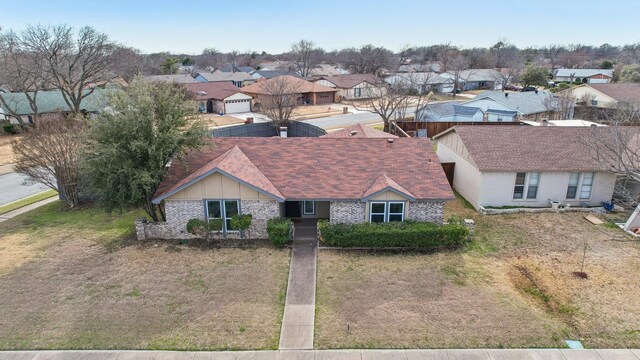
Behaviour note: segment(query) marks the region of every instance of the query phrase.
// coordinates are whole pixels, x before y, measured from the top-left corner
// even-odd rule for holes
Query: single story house
[[[482,109],[487,115],[488,121],[513,121],[517,118],[521,120],[532,120],[557,119],[561,116],[557,108],[557,104],[553,93],[546,91],[516,92],[508,92],[486,91],[479,94],[473,99],[461,103],[460,105],[476,107]]]
[[[573,97],[576,98],[577,102],[588,106],[603,107],[612,107],[619,103],[640,103],[640,84],[636,83],[589,83],[568,89],[563,91],[570,92]]]
[[[195,75],[194,79],[198,82],[228,82],[239,88],[255,83],[255,79],[249,74],[245,72],[223,72],[217,70],[211,73],[207,72],[201,72]]]
[[[336,65],[326,64],[319,64],[311,70],[309,75],[313,77],[329,76],[346,75],[350,72]]]
[[[198,82],[189,74],[176,74],[172,75],[146,75],[141,77],[146,81],[153,82],[173,82],[181,84],[192,83]]]
[[[33,117],[35,114],[25,93],[21,92],[11,93],[13,92],[0,92],[0,96],[5,101],[0,103],[0,120],[7,120],[14,124],[20,123],[12,113],[18,114],[24,123],[33,123]],[[35,97],[39,115],[40,114],[59,112],[67,113],[71,112],[70,108],[61,92],[56,90],[50,91],[39,91]],[[119,91],[114,89],[102,89],[96,88],[87,96],[81,101],[81,111],[93,116],[108,106],[108,93],[115,91]],[[84,93],[90,92],[92,90],[84,90]],[[32,92],[29,96],[33,96]],[[3,104],[6,103],[7,107]]]
[[[262,79],[269,79],[280,76],[290,76],[301,77],[297,73],[289,71],[277,70],[257,70],[251,74],[252,77],[257,80]]]
[[[502,90],[502,82],[501,80],[503,76],[500,72],[494,69],[469,69],[461,71],[458,75],[458,86],[461,91],[482,90]],[[455,76],[452,72],[447,73],[455,80]]]
[[[554,81],[559,82],[571,82],[580,81],[586,83],[608,83],[612,81],[614,69],[569,69],[563,68],[561,69],[557,69],[554,77]]]
[[[454,91],[454,82],[450,75],[444,73],[442,74],[431,72],[409,72],[405,73],[399,73],[386,77],[384,80],[393,86],[400,86],[414,88],[418,93],[423,94],[432,91],[436,93],[450,93]]]
[[[376,129],[372,127],[363,125],[359,123],[336,131],[330,132],[320,137],[337,138],[398,138],[398,136],[382,131]]]
[[[377,76],[370,74],[346,74],[348,75],[325,76],[315,79],[309,80],[321,85],[336,89],[338,90],[337,94],[338,98],[337,101],[344,99],[350,100],[357,99],[363,99],[379,97],[384,91],[384,83]]]
[[[453,188],[476,208],[513,206],[518,207],[550,207],[553,200],[573,206],[598,206],[604,201],[612,200],[617,177],[606,164],[595,160],[585,142],[586,136],[591,136],[593,131],[608,128],[600,127],[500,126],[464,125],[456,126],[434,136],[437,146],[437,154],[441,164],[453,163]]]
[[[416,121],[428,122],[432,121],[437,122],[481,122],[485,120],[485,112],[478,107],[460,105],[460,102],[442,102],[444,103],[427,104],[419,112],[419,117]]]
[[[199,105],[199,111],[202,113],[217,113],[222,114],[245,113],[251,111],[251,103],[252,97],[248,95],[241,93],[240,90],[229,82],[208,82],[204,83],[184,84],[185,88],[194,96]]]
[[[542,122],[523,120],[521,123],[532,126],[550,126],[571,127],[580,127],[603,126],[608,126],[606,125],[591,121],[578,119],[573,119],[569,120],[543,120]]]
[[[253,97],[255,102],[260,102],[260,97],[268,97],[274,95],[274,92],[290,91],[297,96],[298,100],[301,104],[311,105],[330,104],[335,102],[335,95],[338,90],[292,76],[283,76],[260,81],[256,83],[242,88],[241,91]],[[286,83],[286,89],[278,89],[280,82]]]
[[[347,140],[343,138],[300,137],[294,138],[269,137],[259,138],[217,138],[203,148],[186,153],[182,161],[174,161],[153,198],[154,203],[163,204],[167,222],[149,224],[150,237],[187,238],[186,223],[191,219],[223,219],[223,231],[231,238],[239,233],[231,227],[230,218],[236,213],[252,214],[251,237],[266,238],[266,221],[274,216],[298,219],[327,219],[333,223],[385,222],[411,220],[442,223],[444,203],[454,197],[430,140],[405,138],[355,138]]]
[[[438,62],[430,62],[423,64],[404,64],[399,66],[397,72],[401,73],[418,72],[438,72],[436,73],[442,72],[443,68],[442,64]]]

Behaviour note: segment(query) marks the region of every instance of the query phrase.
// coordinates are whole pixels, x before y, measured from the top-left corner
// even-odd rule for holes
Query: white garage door
[[[250,100],[248,99],[246,100],[229,100],[225,101],[225,105],[226,113],[235,113],[250,112]]]

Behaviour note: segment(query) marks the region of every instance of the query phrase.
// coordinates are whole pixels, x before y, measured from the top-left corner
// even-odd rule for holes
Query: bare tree
[[[12,148],[16,158],[15,171],[28,176],[30,180],[41,183],[59,192],[68,205],[72,207],[79,204],[78,189],[80,177],[80,168],[81,154],[84,143],[82,134],[87,122],[83,117],[76,115],[66,116],[61,113],[49,113],[41,116],[35,127],[26,129],[22,141],[12,140]]]
[[[26,101],[31,109],[34,120],[37,118],[38,112],[37,96],[40,89],[43,89],[50,80],[47,75],[45,66],[45,59],[41,54],[33,50],[28,44],[24,42],[22,37],[13,31],[0,34],[0,78],[0,84],[5,84],[9,86],[12,92],[19,92],[25,95],[24,99],[19,101]],[[9,116],[14,118],[21,124],[25,124],[17,109],[21,104],[9,100],[0,93],[0,103],[6,110]]]
[[[640,201],[640,126],[640,103],[634,102],[618,103],[615,107],[606,109],[607,111],[599,112],[604,117],[603,122],[609,126],[603,127],[592,127],[590,132],[582,138],[582,143],[587,147],[592,158],[605,165],[608,170],[617,174],[618,178],[614,190],[614,196],[618,203],[626,207],[635,207]]]
[[[367,44],[358,49],[353,48],[345,49],[341,52],[340,56],[345,64],[353,73],[366,74],[373,74],[379,76],[386,70],[390,69],[392,66],[392,52],[383,47],[376,47],[370,44]]]
[[[264,115],[272,120],[274,126],[278,129],[282,126],[286,126],[289,122],[294,110],[300,105],[303,100],[299,98],[301,84],[298,78],[290,76],[279,76],[259,83],[260,91],[255,108],[257,112]]]
[[[301,40],[291,46],[291,53],[295,70],[300,76],[305,77],[310,76],[312,70],[317,67],[324,52],[321,48],[316,47],[314,41],[305,40]]]
[[[519,51],[514,45],[510,44],[504,39],[499,39],[497,43],[490,48],[490,52],[493,57],[494,63],[493,67],[497,68],[501,68],[508,67],[510,60],[516,56]]]
[[[451,74],[454,85],[453,96],[455,97],[460,85],[461,80],[467,80],[463,78],[463,74],[467,77],[471,75],[471,72],[464,73],[465,71],[469,69],[469,62],[465,57],[461,55],[457,55],[450,61],[448,69],[449,74]]]
[[[563,46],[555,44],[545,47],[542,49],[545,56],[549,59],[551,68],[552,72],[558,64],[560,60],[560,56],[565,50]]]
[[[575,109],[576,99],[571,92],[567,90],[545,98],[543,102],[550,116],[548,117],[552,118],[555,113],[560,120],[569,120],[573,119],[574,109]]]
[[[116,47],[114,43],[110,41],[107,35],[99,32],[92,28],[87,26],[80,28],[76,35],[71,27],[65,25],[44,27],[39,25],[37,26],[29,26],[22,36],[22,40],[31,51],[42,55],[45,60],[46,68],[51,86],[61,92],[64,99],[72,112],[77,113],[81,111],[81,101],[93,92],[93,88],[86,90],[86,85],[107,80],[108,71],[113,59],[113,54]]]

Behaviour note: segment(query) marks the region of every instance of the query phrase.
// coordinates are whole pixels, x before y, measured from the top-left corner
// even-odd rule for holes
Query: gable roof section
[[[328,87],[312,82],[307,81],[290,75],[280,77],[298,91],[295,93],[308,93],[331,92],[336,92],[339,90]],[[264,95],[270,95],[267,89],[269,82],[278,81],[276,77],[243,87],[241,91],[245,93]]]
[[[601,74],[609,77],[613,77],[613,69],[571,69],[561,68],[563,69],[558,69],[555,76],[558,77],[569,77],[574,76],[572,77],[578,78],[589,77]]]
[[[237,81],[253,80],[253,77],[249,74],[245,72],[215,72],[211,73],[207,72],[201,72],[197,74],[209,82]]]
[[[393,180],[386,175],[386,173],[382,173],[382,174],[365,192],[362,196],[362,201],[366,201],[370,198],[376,195],[385,191],[392,191],[413,201],[416,199],[410,192]]]
[[[191,75],[187,74],[175,74],[173,75],[147,75],[142,77],[145,81],[154,82],[165,82],[186,83],[193,83],[198,82]]]
[[[640,84],[636,83],[604,83],[600,84],[596,83],[590,83],[582,85],[583,86],[590,87],[595,90],[620,102],[640,102]]]
[[[154,202],[158,203],[163,199],[191,185],[213,173],[218,172],[279,201],[284,201],[283,196],[258,168],[251,161],[242,151],[237,145],[217,158],[214,159],[178,182],[169,188],[160,196],[154,198]]]
[[[516,92],[506,93],[498,91],[484,91],[471,100],[463,102],[462,105],[467,105],[472,106],[476,102],[483,99],[489,99],[512,109],[524,115],[549,111],[548,105],[552,104],[553,94],[547,91]]]
[[[264,138],[245,138],[218,138],[207,140],[214,145],[186,153],[182,161],[174,161],[154,197],[154,201],[160,202],[167,194],[212,170],[217,169],[266,192],[288,200],[360,200],[362,196],[384,172],[399,186],[419,200],[447,200],[453,198],[453,194],[429,139],[423,138],[396,138],[393,142],[380,138],[289,138],[270,137]],[[250,172],[241,169],[244,163],[257,169]],[[264,175],[279,193],[269,186],[260,174]],[[247,159],[237,160],[240,151]],[[227,157],[227,166],[219,164]],[[234,153],[226,154],[235,147]],[[235,167],[231,166],[235,162],[239,164]]]
[[[67,112],[71,111],[62,94],[60,91],[55,90],[53,91],[39,91],[36,96],[36,102],[39,114],[49,113],[58,111]],[[81,103],[81,109],[91,113],[95,113],[107,107],[109,94],[120,90],[114,89],[95,89],[92,93],[86,96]],[[22,92],[10,93],[6,93],[0,92],[0,95],[14,112],[20,115],[32,115],[33,111],[26,95]],[[84,95],[91,90],[83,90]],[[0,107],[5,108],[1,102]]]
[[[218,100],[223,100],[228,97],[238,93],[240,93],[240,89],[235,86],[229,82],[199,82],[197,83],[192,83],[184,85],[187,90],[191,93],[199,100],[213,99]]]
[[[433,139],[437,139],[453,131],[457,133],[477,167],[481,171],[605,171],[609,170],[606,164],[596,161],[592,156],[592,152],[586,143],[596,130],[602,132],[602,136],[607,136],[606,127],[566,127],[544,126],[499,126],[477,125],[473,126],[461,125],[436,135]]]
[[[372,85],[378,85],[382,80],[376,76],[371,74],[344,74],[346,75],[324,76],[317,79],[318,80],[323,79],[328,81],[334,84],[339,88],[349,89],[363,82],[366,82]]]
[[[288,71],[274,70],[258,70],[253,73],[259,75],[263,78],[269,79],[275,77],[280,76],[284,76],[286,75],[298,77],[299,76],[297,73]]]
[[[373,128],[362,124],[356,124],[340,130],[326,134],[320,137],[337,138],[398,138],[398,136],[382,131]]]

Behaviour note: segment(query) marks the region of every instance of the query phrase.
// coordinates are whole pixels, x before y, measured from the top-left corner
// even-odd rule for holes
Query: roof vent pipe
[[[510,94],[505,92],[505,97],[508,97],[509,95]]]
[[[280,137],[283,138],[287,138],[287,129],[288,131],[287,127],[283,127],[285,126],[281,127],[280,128]]]
[[[392,138],[388,138],[387,141],[389,143],[393,143],[394,141],[394,139]]]

